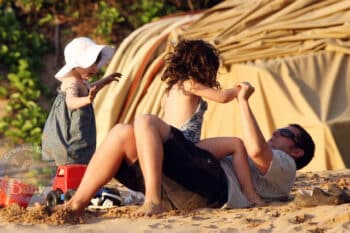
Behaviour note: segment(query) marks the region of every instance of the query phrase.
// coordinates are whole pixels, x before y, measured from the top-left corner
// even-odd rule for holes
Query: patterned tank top
[[[180,129],[183,133],[183,134],[186,138],[187,139],[195,143],[196,143],[200,140],[204,114],[207,109],[208,105],[207,102],[202,99],[201,98],[197,108],[195,112],[191,117],[191,118],[186,121],[180,128]]]

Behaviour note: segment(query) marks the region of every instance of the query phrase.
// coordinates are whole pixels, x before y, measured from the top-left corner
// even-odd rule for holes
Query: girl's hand
[[[98,91],[97,87],[96,86],[92,86],[89,90],[89,94],[88,97],[90,101],[90,103],[92,103]]]
[[[119,81],[119,78],[123,77],[122,76],[122,74],[117,72],[115,73],[113,73],[105,77],[105,79],[106,79],[110,82],[115,81]]]
[[[244,100],[248,100],[250,96],[254,93],[255,89],[250,83],[246,82],[242,82],[238,84],[239,90],[238,95],[238,99]]]

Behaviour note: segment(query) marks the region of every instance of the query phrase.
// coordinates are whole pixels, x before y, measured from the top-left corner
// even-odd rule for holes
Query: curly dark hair
[[[166,82],[168,86],[166,91],[169,91],[173,85],[180,81],[184,81],[191,78],[197,82],[216,88],[220,88],[220,84],[216,81],[219,65],[220,63],[219,58],[219,54],[216,48],[212,45],[202,40],[188,40],[184,39],[184,40],[179,41],[173,52],[169,53],[166,58],[166,64],[167,66],[161,78],[161,80]]]

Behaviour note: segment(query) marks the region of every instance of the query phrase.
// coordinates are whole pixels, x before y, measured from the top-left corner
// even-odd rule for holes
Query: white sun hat
[[[72,69],[76,67],[87,68],[94,64],[100,53],[101,54],[99,61],[97,65],[97,69],[99,69],[107,63],[112,57],[115,51],[113,47],[105,45],[99,45],[89,38],[85,37],[79,37],[74,39],[69,43],[65,46],[64,55],[66,64],[55,74],[55,79],[62,80]]]

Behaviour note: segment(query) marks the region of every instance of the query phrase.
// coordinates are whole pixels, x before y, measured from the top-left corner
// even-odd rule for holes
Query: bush
[[[27,32],[21,25],[16,17],[13,9],[9,6],[0,8],[1,12],[0,21],[0,59],[7,68],[7,76],[1,81],[7,83],[7,89],[3,88],[0,89],[0,96],[5,97],[9,99],[6,109],[6,114],[0,121],[0,135],[7,137],[15,144],[22,143],[31,143],[39,145],[41,142],[41,136],[42,130],[47,114],[37,103],[41,93],[41,88],[39,80],[34,71],[40,67],[41,63],[40,57],[47,51],[47,45],[43,36],[34,32]]]

